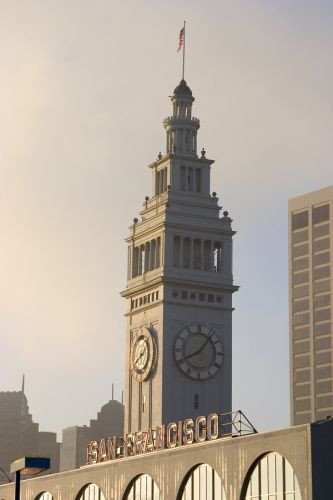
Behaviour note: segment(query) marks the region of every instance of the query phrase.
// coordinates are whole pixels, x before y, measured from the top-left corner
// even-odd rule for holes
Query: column
[[[167,191],[167,167],[165,167],[164,170],[164,181],[163,190],[164,192]]]
[[[158,195],[159,193],[159,179],[160,175],[159,171],[156,170],[155,175],[155,194]]]
[[[149,271],[150,253],[150,244],[148,241],[145,245],[145,252],[144,267],[144,271],[142,272],[147,272]]]
[[[159,182],[159,193],[160,195],[163,191],[163,181],[164,173],[163,169],[158,173],[160,173]]]
[[[204,239],[201,239],[200,242],[200,270],[204,270]]]
[[[129,247],[128,248],[128,269],[127,278],[128,280],[131,279],[132,275],[132,270],[133,266],[132,264],[133,248]]]
[[[219,247],[218,248],[218,265],[217,269],[221,274],[222,270],[222,242],[218,242]]]
[[[141,275],[143,273],[143,269],[144,253],[144,246],[142,245],[140,245],[139,253],[138,258],[139,256],[138,267],[138,275]]]
[[[180,249],[179,264],[182,269],[184,266],[184,239],[181,235],[180,238]]]
[[[161,257],[160,259],[161,238],[159,237],[157,238],[156,247],[156,255],[155,260],[157,269],[159,266],[160,268],[160,263]]]
[[[209,263],[209,268],[210,272],[212,272],[214,268],[214,252],[213,243],[214,242],[210,241],[210,246]]]
[[[190,268],[193,269],[194,267],[194,239],[192,238],[190,238]]]
[[[166,149],[167,153],[170,152],[170,133],[171,132],[167,131],[166,138]]]

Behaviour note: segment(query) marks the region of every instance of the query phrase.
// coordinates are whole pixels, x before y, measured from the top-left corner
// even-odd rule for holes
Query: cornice
[[[177,306],[182,307],[184,306],[184,303],[180,303],[179,301],[174,300],[168,300],[162,299],[164,300],[159,300],[153,303],[147,304],[141,307],[134,310],[129,311],[124,314],[125,317],[135,316],[136,315],[144,312],[148,310],[161,305],[162,304],[166,304],[171,305],[177,307]],[[202,304],[196,303],[194,304],[190,304],[191,307],[199,308],[199,309],[223,311],[232,311],[236,308],[223,305],[217,306],[213,304],[206,304],[208,303]]]
[[[205,157],[192,156],[191,154],[173,153],[168,153],[164,155],[163,154],[162,158],[155,161],[148,165],[149,168],[156,168],[160,165],[168,161],[177,161],[177,160],[181,161],[185,161],[198,164],[204,164],[211,165],[216,161],[214,160],[208,159]]]
[[[143,291],[147,291],[161,285],[175,285],[179,286],[192,287],[194,286],[199,289],[208,289],[206,288],[217,290],[221,292],[229,292],[233,293],[239,290],[239,286],[233,284],[212,282],[208,282],[204,283],[202,280],[190,279],[185,277],[179,278],[172,276],[159,275],[159,276],[151,278],[136,284],[130,285],[124,290],[120,294],[122,297],[129,298],[134,295],[141,293]]]
[[[130,286],[121,292],[120,293],[121,297],[129,298],[133,295],[137,294],[143,291],[148,291],[153,288],[162,284],[163,284],[163,278],[161,275],[159,276],[151,279],[144,282],[137,283],[132,285],[134,286]]]

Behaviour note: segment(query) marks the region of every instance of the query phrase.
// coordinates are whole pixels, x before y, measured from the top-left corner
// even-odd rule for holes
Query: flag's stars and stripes
[[[185,35],[185,31],[184,27],[183,27],[180,32],[179,37],[179,42],[177,52],[179,52],[184,45]]]

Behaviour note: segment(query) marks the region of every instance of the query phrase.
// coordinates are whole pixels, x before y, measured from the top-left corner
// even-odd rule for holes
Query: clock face
[[[200,380],[204,380],[214,376],[220,368],[222,364],[223,354],[223,348],[221,340],[213,330],[200,324],[195,324],[182,329],[177,336],[174,347],[174,353],[176,362],[185,375],[193,379]]]
[[[133,336],[130,353],[130,365],[133,378],[139,381],[145,380],[153,370],[156,359],[156,345],[151,333],[146,327],[143,327]]]

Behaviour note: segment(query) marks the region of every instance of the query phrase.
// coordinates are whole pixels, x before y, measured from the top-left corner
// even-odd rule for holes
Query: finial
[[[161,160],[162,156],[161,152],[159,152],[158,157],[159,160]]]
[[[136,218],[134,218],[133,221],[134,224],[138,223],[138,219]]]
[[[201,153],[201,158],[205,158],[205,156],[206,152],[204,148],[202,148]]]
[[[23,374],[22,381],[22,386],[21,391],[24,395],[25,383],[25,374]]]
[[[214,198],[216,197],[217,193],[215,192],[213,192],[212,195]]]
[[[112,400],[114,400],[114,383],[112,383]]]

